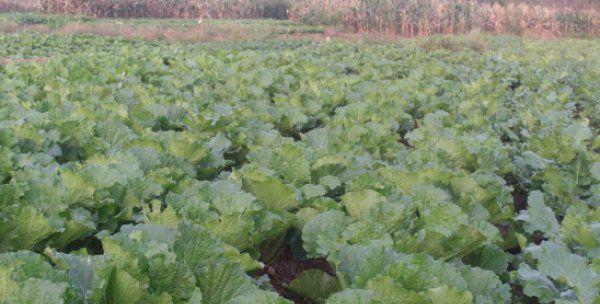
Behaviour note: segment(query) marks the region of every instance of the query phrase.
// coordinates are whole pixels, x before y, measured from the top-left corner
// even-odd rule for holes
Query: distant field
[[[0,0],[0,11],[30,11],[63,14],[77,14],[108,18],[166,18],[241,19],[273,19],[288,20],[304,24],[326,26],[334,28],[339,31],[359,33],[380,33],[408,37],[441,34],[463,34],[473,32],[481,32],[498,34],[539,35],[551,36],[596,35],[600,34],[600,2],[595,0],[532,0],[522,1],[500,0],[287,0],[84,0]]]
[[[83,34],[91,34],[135,39],[139,38],[149,40],[200,42],[237,41],[261,41],[273,39],[281,40],[294,39],[323,39],[327,36],[342,36],[342,33],[332,32],[327,32],[325,27],[306,25],[283,20],[260,19],[232,20],[209,19],[200,24],[194,19],[101,19],[78,15],[59,15],[28,13],[0,13],[0,32],[9,33],[31,32],[62,35]],[[356,35],[343,33],[346,38],[355,40],[361,38]]]
[[[323,40],[392,42],[409,38],[393,33],[377,32],[356,32],[334,27],[322,25],[312,25],[286,20],[262,19],[203,19],[201,23],[194,19],[130,18],[125,19],[117,18],[98,18],[82,15],[62,15],[33,13],[29,12],[21,13],[0,13],[0,33],[19,33],[24,32],[63,35],[88,34],[136,39],[189,42],[213,42],[287,40]],[[541,33],[521,33],[523,37],[548,40],[561,38],[565,34]],[[583,38],[592,38],[596,35],[582,32],[565,35]],[[465,34],[476,38],[484,34],[477,31],[473,31]]]

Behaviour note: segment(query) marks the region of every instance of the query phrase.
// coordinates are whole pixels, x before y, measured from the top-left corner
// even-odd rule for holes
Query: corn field
[[[456,34],[477,31],[496,33],[512,33],[521,34],[529,32],[549,32],[555,34],[581,32],[599,34],[600,9],[599,2],[574,1],[561,6],[559,1],[483,1],[461,0],[457,1],[441,0],[296,0],[291,6],[290,19],[312,24],[338,25],[356,32],[376,32],[406,36],[413,36],[437,34]]]
[[[101,17],[140,18],[212,18],[219,19],[262,18],[285,19],[312,25],[323,25],[360,33],[379,33],[411,37],[415,36],[437,34],[457,34],[477,31],[493,33],[511,33],[515,34],[538,33],[557,35],[568,33],[585,33],[593,35],[600,34],[600,1],[594,0],[445,0],[20,0],[0,0],[0,11],[5,7],[10,8],[10,3],[32,7],[39,11],[63,14],[83,14]]]
[[[27,0],[0,0],[0,12],[22,12],[39,10],[39,4],[37,1]]]

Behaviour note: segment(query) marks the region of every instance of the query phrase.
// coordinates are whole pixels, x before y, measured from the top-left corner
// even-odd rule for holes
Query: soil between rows
[[[302,297],[288,290],[289,283],[297,277],[304,271],[310,269],[320,269],[334,276],[335,272],[331,264],[330,264],[324,259],[308,259],[302,260],[295,257],[294,256],[289,246],[286,246],[274,260],[265,265],[265,266],[262,270],[257,272],[256,275],[261,276],[265,274],[269,277],[271,286],[282,296],[292,301],[297,304],[312,304],[316,302]]]

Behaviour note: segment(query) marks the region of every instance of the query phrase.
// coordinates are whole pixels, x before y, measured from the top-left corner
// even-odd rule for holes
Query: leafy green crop
[[[506,37],[481,37],[484,48],[471,49],[466,38],[452,38],[452,50],[428,40],[405,41],[401,45],[302,41],[199,45],[130,41],[96,36],[1,35],[0,56],[10,59],[0,66],[0,303],[290,303],[256,275],[287,245],[298,259],[322,258],[332,265],[334,271],[306,270],[284,287],[316,303],[600,303],[600,87],[600,43],[595,40],[529,41]]]

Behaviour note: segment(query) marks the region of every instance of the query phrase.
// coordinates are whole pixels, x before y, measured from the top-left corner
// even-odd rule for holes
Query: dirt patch
[[[404,136],[401,136],[400,140],[398,141],[401,143],[407,148],[414,148]]]
[[[68,244],[63,250],[68,253],[84,249],[86,250],[88,254],[93,255],[100,255],[104,254],[104,252],[101,240],[96,237],[92,235],[82,239],[78,239]]]
[[[506,184],[513,187],[511,194],[513,198],[513,203],[514,209],[517,213],[522,210],[527,209],[527,200],[528,194],[526,190],[522,187],[517,178],[512,174],[510,174],[505,177]]]
[[[391,34],[371,33],[363,32],[359,33],[341,32],[329,29],[325,31],[310,31],[298,30],[273,26],[258,27],[246,24],[238,24],[216,23],[180,27],[174,26],[119,24],[108,22],[91,23],[71,22],[55,28],[44,24],[22,24],[11,22],[0,21],[0,33],[16,34],[25,32],[30,33],[40,33],[56,35],[94,35],[116,37],[127,39],[138,39],[194,43],[201,42],[228,42],[277,40],[286,41],[303,41],[307,40],[316,41],[364,42],[369,43],[394,43],[405,37]]]
[[[61,35],[94,35],[116,37],[120,37],[126,39],[138,39],[168,41],[197,42],[213,42],[244,41],[265,40],[273,38],[278,38],[283,39],[288,36],[278,33],[276,28],[267,28],[261,30],[250,25],[236,24],[206,24],[194,26],[178,27],[166,27],[158,25],[133,25],[109,23],[102,23],[92,24],[76,22],[66,24],[55,28],[51,28],[46,25],[40,24],[20,24],[12,22],[4,22],[0,21],[0,32],[13,34],[25,32],[38,33]]]
[[[45,57],[38,57],[34,58],[21,58],[17,59],[9,58],[1,58],[0,60],[0,64],[20,63],[25,62],[44,62],[49,59]]]
[[[286,288],[290,282],[300,275],[304,271],[310,269],[320,269],[335,277],[335,272],[332,266],[324,259],[311,259],[301,260],[294,257],[290,248],[287,245],[278,256],[255,275],[262,275],[267,274],[270,280],[272,287],[282,296],[292,301],[297,304],[311,304],[315,302],[302,297],[290,291]]]

